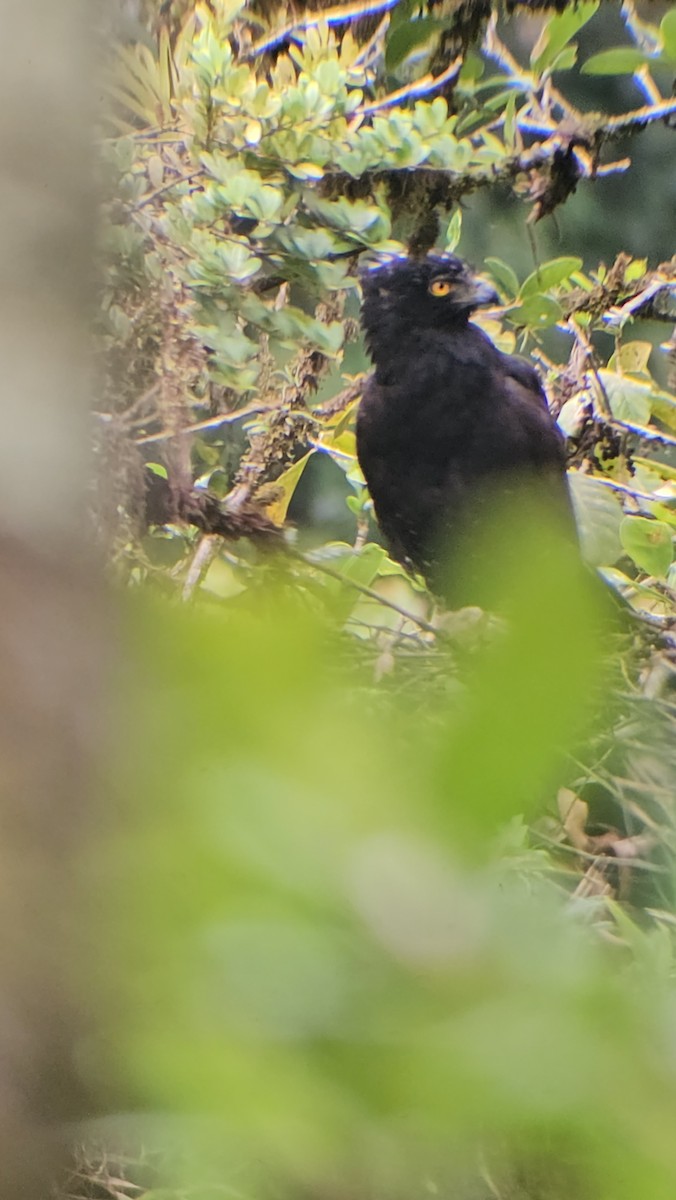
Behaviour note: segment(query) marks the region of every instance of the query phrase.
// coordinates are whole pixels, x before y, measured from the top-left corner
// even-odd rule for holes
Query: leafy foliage
[[[538,555],[514,587],[519,595],[512,628],[499,642],[478,649],[461,691],[404,692],[383,706],[346,660],[339,638],[294,595],[269,589],[224,620],[220,612],[136,608],[132,625],[137,674],[125,699],[121,730],[127,754],[113,776],[118,820],[90,865],[99,896],[85,957],[87,1001],[105,1015],[103,1036],[89,1048],[88,1069],[137,1105],[182,1114],[185,1122],[158,1130],[166,1151],[179,1134],[192,1153],[167,1167],[174,1182],[206,1195],[210,1176],[252,1195],[320,1189],[337,1173],[382,1194],[435,1189],[474,1196],[478,1171],[515,1194],[566,1196],[572,1186],[592,1196],[604,1183],[616,1197],[632,1196],[641,1179],[652,1195],[668,1195],[676,1170],[670,1127],[676,1096],[664,1002],[673,982],[673,948],[668,913],[643,929],[635,917],[575,888],[580,876],[562,852],[561,864],[534,847],[520,816],[561,771],[560,744],[582,731],[598,702],[598,644],[595,627],[566,570],[551,574],[544,608]],[[359,686],[358,703],[346,702],[346,681]],[[187,1117],[196,1112],[210,1117],[197,1127]]]
[[[113,72],[111,121],[127,123],[127,134],[107,140],[104,153],[131,221],[111,226],[106,236],[112,257],[103,304],[104,329],[129,380],[110,377],[115,399],[159,370],[158,405],[141,413],[140,433],[223,414],[224,425],[253,403],[263,410],[253,438],[265,437],[266,417],[303,371],[310,389],[328,372],[333,379],[354,331],[355,262],[361,253],[402,253],[431,217],[442,248],[454,248],[461,239],[460,209],[455,208],[443,238],[435,214],[462,191],[508,171],[518,189],[529,174],[531,195],[553,186],[533,169],[514,170],[518,140],[522,160],[537,165],[536,144],[523,149],[535,104],[542,106],[542,86],[599,5],[595,2],[549,17],[531,54],[530,73],[517,67],[490,29],[485,44],[486,61],[498,64],[493,74],[459,72],[452,111],[445,96],[422,98],[383,94],[377,59],[347,27],[315,22],[293,34],[273,56],[251,45],[245,5],[230,3],[193,9],[178,32],[171,55],[166,37],[160,39],[157,61],[145,46],[125,47]],[[572,335],[577,391],[563,398],[563,427],[580,437],[591,423],[618,434],[623,449],[611,459],[582,457],[577,466],[626,497],[633,489],[632,444],[625,431],[656,422],[674,431],[675,398],[651,381],[647,360],[629,360],[644,343],[623,343],[624,333],[648,292],[667,298],[673,293],[673,272],[651,273],[641,263],[622,260],[612,271],[583,272],[581,259],[567,255],[539,265],[520,285],[509,265],[489,256],[486,264],[504,296],[503,329],[493,317],[487,327],[502,345],[538,351],[542,333],[558,325]],[[449,27],[449,20],[411,12],[412,20],[392,18],[380,47],[393,74]],[[300,437],[281,454],[330,453],[352,477],[359,513],[363,511],[353,445],[347,448],[343,421],[338,421],[339,440],[318,414],[313,425],[294,420]],[[217,485],[226,467],[214,438],[193,441],[201,486]],[[271,511],[281,521],[300,475],[277,458],[262,465],[251,492],[283,475],[284,502]],[[596,329],[612,332],[620,349],[604,369],[583,350]],[[660,493],[655,502],[668,509],[672,484],[656,459],[650,483],[636,491]],[[408,179],[405,209],[392,181],[402,170]],[[290,406],[305,408],[306,395],[297,393]],[[554,388],[561,368],[552,363],[549,374]],[[638,503],[641,520],[657,515]],[[668,14],[659,37],[667,44]],[[419,229],[410,228],[417,204]],[[564,386],[570,391],[570,364]]]
[[[353,424],[366,362],[358,337],[359,263],[373,256],[458,248],[475,191],[498,186],[520,200],[530,225],[628,163],[609,161],[614,142],[676,112],[659,74],[675,59],[673,13],[653,27],[623,6],[628,44],[577,60],[587,26],[601,13],[597,0],[543,16],[526,45],[503,20],[462,22],[454,3],[329,6],[324,13],[230,0],[188,6],[171,28],[161,21],[156,50],[129,43],[111,55],[101,168],[107,188],[98,337],[105,385],[97,442],[101,463],[98,515],[118,580],[147,594],[129,618],[138,670],[120,718],[126,753],[110,775],[121,827],[86,867],[105,888],[86,951],[105,986],[86,975],[81,988],[106,1016],[85,1068],[140,1104],[214,1115],[209,1128],[180,1127],[193,1182],[207,1194],[209,1172],[245,1193],[352,1190],[522,1197],[673,1195],[676,1082],[670,1048],[673,999],[673,658],[676,405],[673,338],[659,350],[656,331],[676,317],[676,266],[618,253],[614,264],[585,263],[572,243],[527,271],[487,240],[484,265],[503,303],[477,319],[501,348],[533,357],[570,445],[570,480],[585,555],[642,620],[619,642],[611,687],[599,615],[524,514],[500,525],[493,560],[515,602],[509,629],[472,610],[438,619],[432,599],[381,547],[355,453]],[[268,552],[264,536],[282,529],[315,467],[329,464],[345,487],[344,538],[287,527]],[[620,68],[630,70],[648,105],[611,117],[577,108],[580,79]],[[147,472],[173,497],[174,508],[148,527]],[[157,596],[200,601],[181,612]]]

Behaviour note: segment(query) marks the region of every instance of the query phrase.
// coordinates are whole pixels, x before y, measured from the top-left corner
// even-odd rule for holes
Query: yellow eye
[[[453,289],[453,285],[448,279],[436,279],[431,282],[429,286],[429,291],[433,296],[440,297],[448,295]]]

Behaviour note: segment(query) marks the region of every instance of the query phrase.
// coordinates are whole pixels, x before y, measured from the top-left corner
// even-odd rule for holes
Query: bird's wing
[[[505,414],[512,414],[513,439],[515,443],[512,449],[514,466],[519,465],[519,442],[526,452],[523,458],[524,465],[529,465],[540,471],[556,470],[565,479],[566,453],[565,440],[550,412],[546,396],[539,377],[532,365],[520,357],[500,354],[499,378],[496,382],[496,391],[501,394],[506,402]]]
[[[500,358],[504,373],[506,386],[519,395],[525,400],[549,412],[546,396],[539,376],[534,367],[523,358],[513,355],[501,354]]]
[[[444,455],[436,461],[429,447],[429,439],[434,437],[434,430],[420,420],[416,404],[407,403],[397,410],[394,392],[408,400],[417,395],[410,379],[402,371],[402,387],[382,387],[374,374],[367,380],[357,415],[356,438],[358,459],[369,489],[379,525],[394,559],[424,573],[430,536],[447,501]]]
[[[366,382],[357,414],[356,429],[356,441],[358,460],[369,489],[379,524],[388,543],[392,556],[399,561],[406,562],[409,558],[401,538],[401,521],[397,500],[400,481],[398,477],[398,458],[389,438],[390,423],[383,391],[372,373]]]

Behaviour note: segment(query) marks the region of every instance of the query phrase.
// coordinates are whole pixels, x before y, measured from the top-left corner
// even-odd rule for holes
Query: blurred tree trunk
[[[78,1029],[68,982],[70,919],[73,912],[73,862],[92,788],[92,766],[100,733],[101,602],[86,527],[90,380],[86,344],[86,317],[92,278],[93,194],[89,145],[91,48],[87,43],[88,6],[84,0],[27,0],[3,7],[3,69],[0,75],[0,116],[3,150],[0,160],[0,359],[2,366],[0,462],[0,776],[2,790],[0,868],[0,1197],[43,1198],[59,1158],[53,1130],[75,1103],[70,1063]]]

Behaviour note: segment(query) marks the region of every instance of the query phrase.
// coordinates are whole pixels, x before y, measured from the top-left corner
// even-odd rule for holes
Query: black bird
[[[476,308],[499,300],[492,286],[474,276],[465,263],[453,255],[428,256],[423,259],[400,259],[364,272],[362,322],[375,370],[367,382],[357,417],[357,453],[381,528],[394,558],[423,575],[429,587],[453,607],[485,603],[484,584],[490,572],[478,535],[486,520],[531,488],[555,525],[559,520],[569,539],[576,537],[566,478],[565,442],[551,417],[537,373],[525,360],[501,352],[469,318]]]

